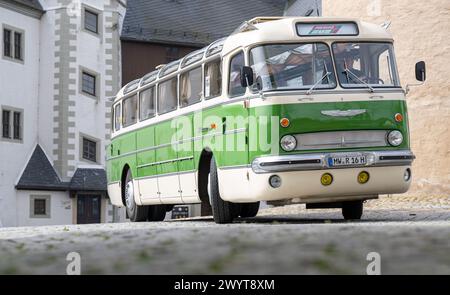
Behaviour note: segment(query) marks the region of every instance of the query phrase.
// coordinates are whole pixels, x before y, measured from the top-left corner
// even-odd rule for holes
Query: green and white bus
[[[393,38],[386,28],[352,19],[318,18],[266,17],[247,21],[228,37],[166,65],[127,85],[117,95],[112,106],[113,126],[111,143],[107,149],[108,195],[115,206],[125,207],[131,221],[160,221],[177,204],[202,204],[211,207],[216,223],[228,223],[239,217],[254,217],[258,212],[260,201],[295,199],[307,204],[307,208],[342,208],[344,219],[360,219],[363,211],[363,202],[383,194],[405,193],[411,185],[411,166],[415,156],[411,151],[405,90],[401,87],[393,47]],[[416,65],[416,76],[419,81],[425,82],[425,64],[419,61]]]

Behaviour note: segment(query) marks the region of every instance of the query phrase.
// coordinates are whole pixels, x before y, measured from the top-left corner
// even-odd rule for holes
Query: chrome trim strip
[[[353,168],[372,167],[395,166],[406,166],[411,165],[415,158],[414,154],[409,150],[402,150],[398,151],[385,151],[363,152],[337,152],[298,155],[272,156],[256,158],[252,164],[252,169],[256,174],[290,171],[297,171],[320,170]],[[329,158],[338,156],[354,156],[366,156],[368,162],[364,165],[354,165],[334,167],[330,167],[328,163]]]
[[[224,133],[220,132],[216,132],[212,133],[189,138],[185,139],[172,143],[161,144],[161,145],[149,147],[138,150],[131,152],[127,152],[127,153],[116,156],[111,157],[106,159],[106,161],[110,161],[119,158],[139,153],[149,151],[155,150],[166,147],[182,144],[188,142],[193,142],[206,138],[210,138],[210,137],[226,135],[242,133],[247,131],[247,128],[241,128],[239,129],[235,129],[227,131]]]
[[[161,177],[171,176],[178,175],[182,175],[191,173],[195,173],[198,171],[196,170],[188,170],[190,171],[176,172],[169,173],[157,175],[146,176],[135,178],[135,180],[143,180],[156,178]]]
[[[222,170],[232,170],[236,169],[249,168],[252,166],[250,165],[246,164],[244,165],[228,166],[220,167],[217,169]]]
[[[164,164],[176,162],[181,161],[193,160],[195,158],[192,156],[188,157],[186,157],[174,159],[162,161],[150,163],[149,164],[139,165],[137,167],[138,169],[147,167],[152,166]]]

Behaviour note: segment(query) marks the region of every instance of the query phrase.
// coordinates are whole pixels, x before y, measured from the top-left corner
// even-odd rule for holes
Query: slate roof
[[[107,191],[107,182],[106,171],[103,169],[92,169],[77,169],[71,181],[69,186],[69,190],[74,191]]]
[[[21,177],[16,187],[19,190],[50,190],[63,191],[67,190],[67,183],[62,182],[41,147],[37,145]]]
[[[213,0],[128,0],[127,10],[122,33],[122,40],[130,40],[148,42],[198,46],[204,46],[233,32],[240,24],[257,16],[282,16],[286,5],[286,0]]]
[[[107,191],[107,181],[105,169],[97,169],[83,168],[77,169],[70,182],[62,182],[40,145],[37,145],[16,187],[19,190],[36,190],[59,191],[93,191],[97,192],[102,191]]]
[[[39,0],[8,0],[8,1],[30,8],[37,10],[41,12],[44,12],[42,5],[40,4]]]

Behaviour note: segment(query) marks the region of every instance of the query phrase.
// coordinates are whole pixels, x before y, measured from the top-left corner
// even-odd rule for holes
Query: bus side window
[[[123,122],[123,127],[126,127],[136,123],[137,121],[137,95],[133,95],[123,101],[123,115],[122,117],[123,119],[122,124]]]
[[[169,112],[177,109],[177,77],[172,79],[164,82],[160,84],[159,83],[158,100],[158,113],[161,114],[167,113]]]
[[[155,116],[155,87],[152,87],[145,90],[140,93],[140,120],[143,121]]]
[[[229,87],[229,94],[231,97],[245,94],[246,89],[241,85],[240,76],[240,72],[241,70],[244,65],[244,54],[241,50],[241,52],[237,54],[231,59],[230,66]]]
[[[119,131],[121,126],[121,104],[119,103],[115,106],[114,111],[114,125],[115,131]]]
[[[202,96],[202,70],[200,66],[188,72],[184,73],[180,76],[180,106],[185,107],[196,103],[200,101]]]
[[[221,95],[222,89],[222,75],[221,60],[216,60],[205,65],[205,75],[204,73],[205,81],[204,80],[205,87],[204,91],[205,95],[206,100],[207,99]]]

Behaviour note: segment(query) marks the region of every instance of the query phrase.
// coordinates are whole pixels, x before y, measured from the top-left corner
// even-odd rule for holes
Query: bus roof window
[[[222,51],[226,38],[225,38],[218,40],[211,44],[211,45],[208,49],[206,53],[206,57],[209,57],[219,53]]]
[[[123,93],[126,94],[131,92],[137,89],[139,85],[140,79],[136,79],[138,80],[135,80],[127,84],[124,89]]]
[[[197,62],[203,59],[204,53],[204,49],[201,49],[190,54],[186,57],[184,59],[181,66],[182,68],[188,66]]]
[[[160,71],[154,71],[146,75],[142,78],[141,86],[143,86],[155,81],[158,75],[158,72]]]
[[[159,75],[159,77],[162,77],[170,74],[178,70],[178,69],[180,62],[181,61],[177,60],[165,66],[161,71]]]

